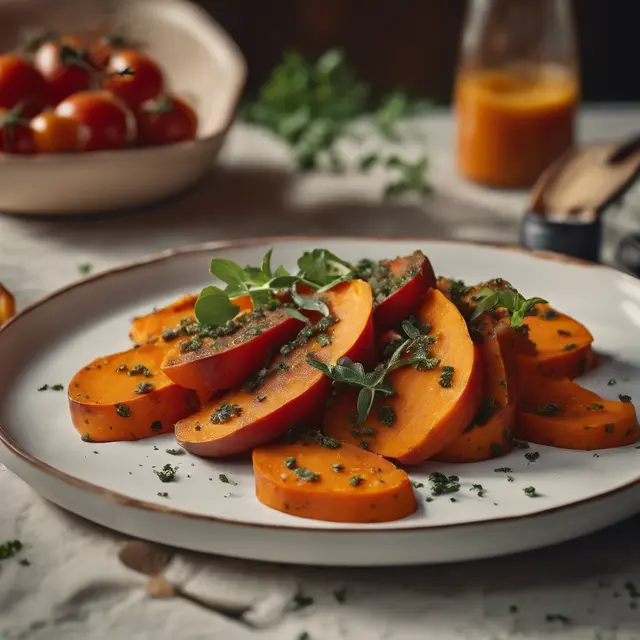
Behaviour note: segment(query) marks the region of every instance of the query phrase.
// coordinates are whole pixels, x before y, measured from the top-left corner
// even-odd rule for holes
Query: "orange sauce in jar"
[[[493,187],[524,188],[532,186],[543,170],[574,144],[574,121],[579,97],[578,80],[567,71],[550,65],[537,67],[511,70],[461,71],[457,79],[454,99],[457,119],[457,155],[459,172],[470,181]]]

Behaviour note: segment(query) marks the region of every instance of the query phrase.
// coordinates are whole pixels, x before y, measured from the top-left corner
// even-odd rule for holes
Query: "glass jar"
[[[457,162],[459,172],[470,181],[493,187],[525,188],[532,186],[543,170],[574,143],[574,125],[579,96],[579,79],[572,8],[569,0],[470,0],[463,36],[461,55],[455,85],[454,98],[457,126]]]

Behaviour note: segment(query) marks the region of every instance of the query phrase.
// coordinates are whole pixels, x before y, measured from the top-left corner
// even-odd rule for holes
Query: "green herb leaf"
[[[226,474],[219,474],[219,478],[220,482],[227,484],[231,484],[237,487],[237,483],[232,480],[230,480]]]
[[[495,290],[489,287],[485,287],[482,291],[473,296],[473,300],[479,303],[470,316],[470,320],[474,320],[482,314],[495,309],[503,308],[511,312],[511,327],[517,328],[521,326],[526,314],[537,304],[546,304],[547,300],[537,297],[526,299],[516,290],[508,288],[507,289]]]
[[[20,552],[23,546],[22,542],[16,539],[3,542],[0,546],[0,560],[5,560],[10,558]]]
[[[203,289],[198,298],[195,305],[195,315],[199,323],[206,325],[220,326],[233,319],[239,311],[239,307],[231,302],[227,293],[215,286],[210,286]]]
[[[319,312],[325,317],[330,317],[330,311],[326,303],[321,300],[322,299],[303,296],[297,293],[295,285],[291,289],[291,296],[293,301],[298,307],[298,308],[303,310]]]
[[[210,273],[227,284],[242,289],[247,289],[246,284],[248,277],[244,269],[238,264],[231,260],[223,258],[212,258],[210,265]]]
[[[370,412],[375,396],[375,391],[370,387],[362,387],[359,393],[357,401],[357,416],[358,414],[357,426],[362,426],[366,420]]]
[[[174,481],[178,470],[178,466],[173,466],[170,464],[165,464],[162,470],[154,470],[154,472],[159,478],[161,482],[166,483]]]

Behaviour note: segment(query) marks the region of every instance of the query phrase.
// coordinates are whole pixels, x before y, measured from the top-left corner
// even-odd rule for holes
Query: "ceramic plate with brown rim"
[[[244,264],[258,263],[268,247],[274,247],[274,260],[292,268],[302,252],[322,245],[348,260],[404,255],[420,249],[429,256],[437,273],[475,282],[499,276],[507,278],[526,295],[539,295],[582,321],[593,334],[601,365],[579,381],[606,398],[616,399],[619,393],[640,398],[640,281],[610,269],[511,250],[466,244],[421,241],[348,239],[273,239],[225,245],[218,244],[171,252],[86,279],[26,309],[0,331],[0,460],[49,500],[85,518],[130,535],[193,550],[268,561],[325,565],[394,565],[464,560],[511,553],[553,544],[602,528],[640,512],[639,451],[633,445],[594,453],[532,445],[528,452],[539,452],[540,457],[532,464],[519,449],[500,459],[467,465],[425,463],[410,470],[411,478],[425,487],[416,489],[419,510],[408,518],[384,524],[344,524],[305,519],[272,510],[256,501],[251,465],[248,459],[210,460],[188,455],[173,458],[164,451],[176,444],[171,434],[132,442],[97,444],[82,442],[71,423],[65,392],[37,392],[41,384],[67,383],[78,368],[98,356],[127,348],[130,319],[207,284],[208,262],[216,254]],[[454,503],[447,495],[428,501],[430,472],[459,475],[461,486]],[[180,466],[176,482],[162,485],[152,470],[169,462]],[[534,485],[538,496],[530,499],[523,490]],[[512,483],[496,467],[510,467]],[[220,483],[218,474],[225,474],[237,484]],[[482,484],[484,496],[470,490],[473,484]]]

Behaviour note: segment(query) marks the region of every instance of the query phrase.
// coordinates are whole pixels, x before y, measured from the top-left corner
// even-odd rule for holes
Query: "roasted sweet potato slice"
[[[461,436],[433,457],[434,460],[446,462],[473,462],[490,459],[509,452],[512,446],[517,394],[516,352],[514,346],[516,342],[515,332],[503,324],[496,323],[491,327],[491,318],[480,317],[481,325],[488,327],[481,332],[482,340],[478,346],[481,361],[482,383],[482,399],[479,411]]]
[[[419,463],[431,457],[456,440],[477,413],[481,398],[481,387],[479,357],[469,334],[465,320],[454,305],[436,289],[429,289],[418,313],[419,323],[431,325],[431,335],[436,338],[431,348],[431,357],[439,359],[440,364],[430,370],[420,371],[409,365],[392,371],[389,378],[397,393],[395,397],[376,399],[368,419],[362,427],[355,427],[357,393],[342,389],[331,401],[323,422],[323,431],[328,435],[348,443],[355,444],[407,464]]]
[[[343,443],[339,448],[328,448],[316,443],[307,444],[278,444],[259,447],[253,450],[253,464],[257,499],[266,506],[296,516],[327,521],[360,523],[393,521],[406,517],[415,512],[417,505],[412,486],[407,474],[385,459],[354,446]]]
[[[612,448],[634,443],[638,438],[638,423],[634,406],[630,403],[606,400],[566,378],[556,378],[540,374],[528,376],[522,390],[517,420],[516,436],[534,443],[562,448],[588,450]]]
[[[195,304],[198,299],[197,295],[190,294],[181,297],[167,306],[155,310],[149,314],[134,318],[130,327],[129,336],[136,344],[144,344],[160,340],[164,331],[179,326],[181,320],[193,317]],[[253,307],[249,296],[240,296],[232,300],[238,306],[241,312],[246,311],[251,311]]]
[[[359,279],[341,284],[321,295],[336,322],[318,335],[312,336],[286,355],[277,357],[268,369],[261,370],[245,383],[244,388],[231,391],[208,403],[198,412],[176,424],[176,436],[179,443],[190,452],[207,457],[225,456],[241,452],[276,438],[302,419],[320,410],[331,390],[331,380],[306,362],[310,353],[316,358],[333,364],[344,355],[359,360],[370,357],[373,347],[372,298],[370,286]]]
[[[294,338],[303,327],[303,322],[286,314],[282,309],[248,312],[241,315],[223,331],[229,334],[216,337],[202,337],[194,336],[182,339],[169,349],[162,364],[162,370],[174,382],[184,387],[195,389],[206,389],[213,393],[230,389],[240,385],[254,372],[264,366],[272,354]]]
[[[384,332],[396,326],[419,307],[428,289],[435,286],[436,279],[430,261],[421,251],[416,251],[412,255],[398,258],[394,260],[375,263],[366,262],[367,266],[360,275],[370,283],[373,289],[375,310],[374,315],[374,325],[377,332]]]
[[[160,366],[166,350],[163,346],[146,345],[139,348],[99,358],[77,372],[69,384],[68,393],[71,416],[74,426],[86,440],[101,442],[125,440],[135,440],[173,431],[174,423],[199,408],[196,392],[177,386],[162,372]]]
[[[548,305],[536,305],[537,314],[526,318],[525,323],[529,328],[529,338],[536,346],[536,354],[531,356],[523,355],[517,360],[523,376],[538,372],[561,377],[574,378],[593,368],[597,362],[591,347],[593,340],[591,333],[578,321],[554,309]]]

